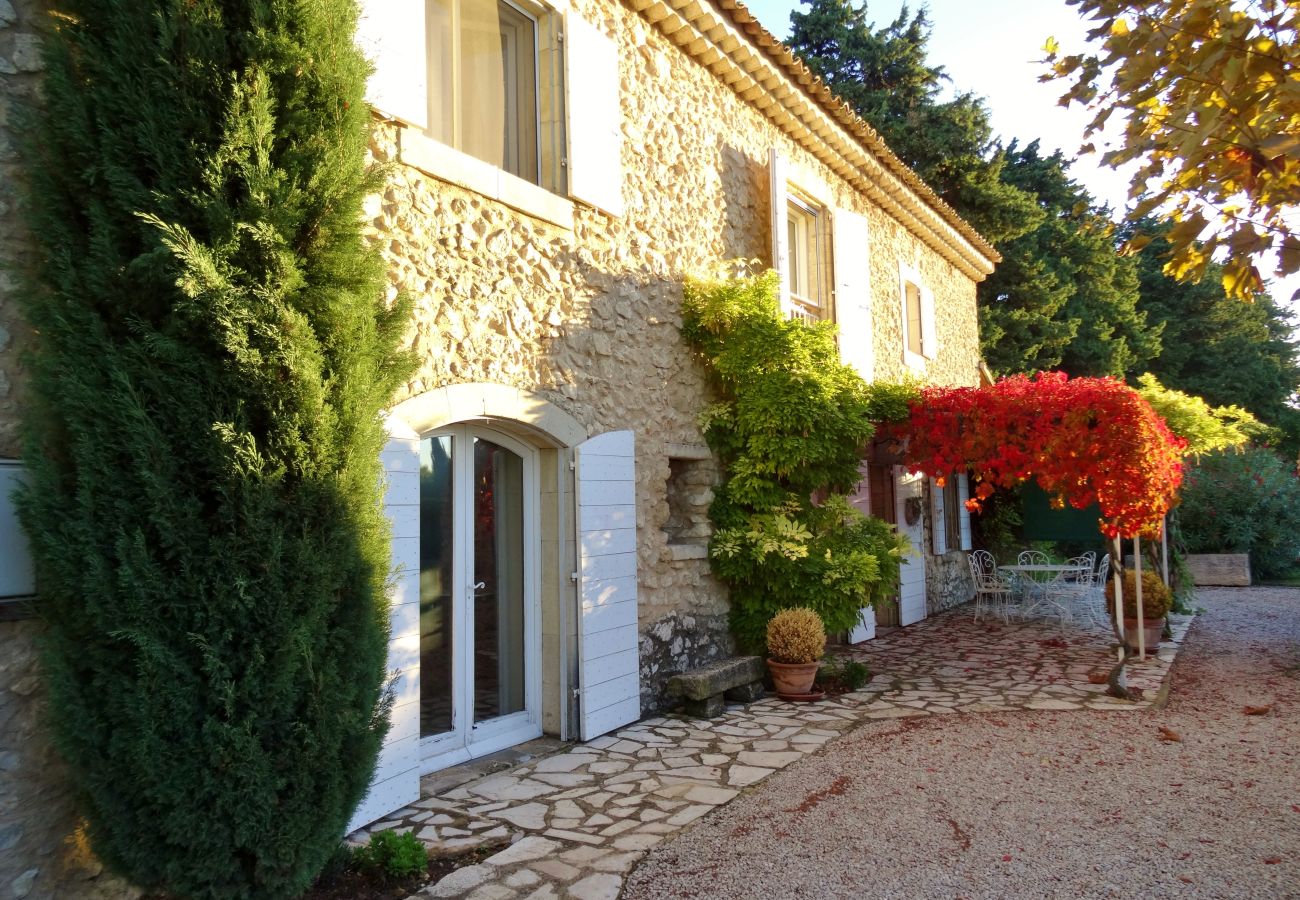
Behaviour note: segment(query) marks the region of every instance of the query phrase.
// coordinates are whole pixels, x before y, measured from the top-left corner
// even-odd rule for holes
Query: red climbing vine
[[[974,512],[998,488],[1011,488],[1033,478],[1062,507],[1066,502],[1080,510],[1098,502],[1102,512],[1101,531],[1108,536],[1130,536],[1156,529],[1172,503],[1183,476],[1182,455],[1186,444],[1136,391],[1114,378],[1072,378],[1055,371],[1034,376],[1011,376],[985,388],[927,388],[911,407],[910,421],[898,427],[907,438],[906,465],[937,479],[970,469],[973,480],[973,495],[967,506]]]

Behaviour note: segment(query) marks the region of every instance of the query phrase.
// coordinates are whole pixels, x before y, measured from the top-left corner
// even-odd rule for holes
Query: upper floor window
[[[904,281],[904,296],[906,319],[907,351],[918,356],[923,355],[923,322],[920,286],[911,281]]]
[[[816,185],[807,185],[808,190],[797,189],[787,181],[787,160],[773,149],[770,155],[772,248],[773,266],[781,276],[781,307],[788,317],[812,321],[832,318],[832,280],[830,260],[830,212],[825,202],[813,199]],[[807,180],[807,174],[802,173],[800,184]]]
[[[787,205],[789,291],[792,303],[791,316],[811,321],[829,318],[829,292],[826,275],[825,228],[826,214],[818,206],[792,195]]]
[[[558,17],[546,8],[519,0],[430,0],[426,9],[428,84],[428,133],[435,139],[533,183],[559,191],[562,110]]]
[[[910,367],[924,371],[926,359],[933,359],[937,354],[937,341],[933,292],[924,283],[919,273],[914,268],[900,263],[900,301],[902,322],[904,363]]]
[[[375,67],[367,86],[367,100],[383,115],[409,126],[399,146],[402,162],[520,209],[566,218],[547,195],[565,195],[616,216],[623,213],[622,121],[620,61],[617,41],[570,9],[561,12],[536,0],[362,0],[356,40]],[[539,193],[522,181],[545,189]]]

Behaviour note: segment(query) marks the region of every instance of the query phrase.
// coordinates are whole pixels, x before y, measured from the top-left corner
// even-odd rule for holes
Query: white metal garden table
[[[1054,614],[1063,620],[1070,618],[1070,610],[1065,601],[1067,597],[1067,576],[1073,575],[1077,578],[1087,577],[1088,567],[1075,564],[1009,564],[998,566],[999,570],[1008,574],[1013,581],[1023,587],[1025,595],[1031,601],[1022,614],[1022,618],[1028,618],[1043,607],[1050,609],[1049,615]]]

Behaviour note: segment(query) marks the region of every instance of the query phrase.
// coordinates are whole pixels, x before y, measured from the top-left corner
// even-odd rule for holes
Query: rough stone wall
[[[931,492],[934,488],[926,481],[923,505],[923,524],[927,615],[935,614],[970,601],[974,596],[974,585],[970,572],[967,552],[950,549],[942,555],[933,553],[933,531],[936,524],[932,512]]]
[[[20,354],[27,332],[17,309],[18,270],[30,260],[31,242],[19,219],[19,173],[16,155],[16,119],[19,107],[30,99],[36,91],[41,63],[35,30],[45,8],[44,0],[0,0],[0,458],[16,458],[20,455],[18,415],[23,381]]]
[[[390,262],[391,287],[414,295],[418,309],[410,339],[422,362],[404,397],[456,382],[493,382],[534,390],[581,421],[591,433],[631,427],[637,435],[638,528],[644,705],[654,709],[667,674],[730,652],[725,591],[711,578],[705,558],[684,558],[670,546],[667,444],[702,442],[695,419],[710,397],[704,374],[679,337],[682,279],[731,258],[771,261],[768,158],[772,147],[821,183],[831,204],[869,216],[878,376],[893,379],[902,374],[898,261],[917,267],[935,294],[940,354],[928,367],[928,381],[976,384],[978,345],[974,284],[849,186],[635,13],[618,4],[581,0],[579,11],[616,38],[620,49],[625,214],[615,218],[577,203],[572,233],[407,166],[398,167],[385,194],[370,207],[371,234]],[[380,126],[372,147],[377,160],[398,159],[399,125]]]
[[[975,283],[927,247],[900,224],[877,208],[869,214],[871,239],[871,268],[873,283],[873,320],[876,379],[896,380],[908,374],[917,375],[903,363],[903,315],[899,284],[899,262],[916,269],[935,296],[935,321],[938,350],[936,358],[927,360],[923,379],[932,385],[977,386],[980,355]]]
[[[926,557],[926,581],[927,613],[931,615],[970,601],[974,595],[974,586],[970,575],[967,554],[960,551],[950,551],[940,556],[931,554]]]
[[[114,900],[139,897],[141,892],[104,873],[101,866],[76,839],[78,826],[63,765],[52,746],[41,722],[45,694],[40,677],[36,646],[38,623],[30,621],[0,622],[0,862],[0,896],[7,898],[77,898],[81,900]]]

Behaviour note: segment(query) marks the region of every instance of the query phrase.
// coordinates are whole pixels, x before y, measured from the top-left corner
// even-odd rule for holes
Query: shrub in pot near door
[[[813,610],[801,607],[779,611],[769,622],[767,627],[768,665],[778,696],[805,696],[811,693],[826,643],[826,635],[821,617]]]
[[[1142,600],[1144,643],[1147,648],[1153,648],[1159,643],[1167,614],[1172,604],[1172,594],[1155,571],[1144,570],[1142,574]],[[1123,611],[1125,638],[1134,647],[1137,643],[1137,623],[1136,578],[1133,569],[1123,571]],[[1109,578],[1105,590],[1108,615],[1114,617],[1114,578]]]

